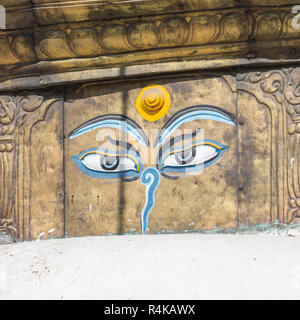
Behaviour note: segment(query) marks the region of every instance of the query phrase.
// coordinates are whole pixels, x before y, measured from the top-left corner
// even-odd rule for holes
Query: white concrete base
[[[0,246],[0,299],[201,299],[300,299],[300,236],[297,232],[293,235],[203,235],[197,234],[175,235],[96,237],[41,241],[4,245]]]

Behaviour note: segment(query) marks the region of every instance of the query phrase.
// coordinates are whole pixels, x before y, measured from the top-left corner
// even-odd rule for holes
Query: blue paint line
[[[132,155],[140,164],[141,160],[140,157],[137,152],[130,150],[121,150],[123,149],[117,150],[111,150],[107,148],[90,148],[76,155],[76,157],[80,158],[89,153],[100,153],[113,155],[117,156],[121,156]]]
[[[160,146],[171,134],[173,132],[185,123],[197,120],[212,120],[228,124],[234,126],[236,125],[234,121],[228,117],[216,111],[201,109],[203,110],[197,110],[184,114],[173,122],[167,129],[162,130],[162,132],[158,140],[154,146],[156,148]]]
[[[142,230],[142,235],[146,234],[148,227],[149,215],[155,204],[155,194],[161,180],[161,177],[159,172],[156,168],[152,167],[148,167],[142,172],[141,179],[141,183],[146,186],[146,190],[145,195],[146,193],[145,205],[142,212],[141,218]]]
[[[143,146],[147,146],[143,138],[140,134],[137,129],[136,129],[127,122],[119,120],[115,120],[111,119],[113,120],[102,120],[100,121],[86,126],[73,133],[70,137],[70,139],[73,139],[86,133],[97,129],[104,128],[113,128],[128,133],[140,142]]]

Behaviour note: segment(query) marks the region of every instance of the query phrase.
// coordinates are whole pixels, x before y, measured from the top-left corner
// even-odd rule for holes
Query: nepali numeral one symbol
[[[6,29],[6,11],[4,7],[0,5],[0,29]]]
[[[300,29],[300,5],[296,5],[298,6],[294,6],[292,10],[292,14],[293,14],[297,15],[292,19],[292,27],[297,30]]]

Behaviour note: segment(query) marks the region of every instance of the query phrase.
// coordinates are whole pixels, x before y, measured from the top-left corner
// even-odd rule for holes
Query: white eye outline
[[[143,169],[139,154],[130,150],[116,151],[111,151],[111,150],[95,148],[84,151],[79,154],[72,156],[71,159],[79,169],[83,173],[90,177],[94,178],[107,179],[121,179],[125,181],[133,181],[139,178]],[[108,170],[104,169],[101,165],[101,160],[106,157],[118,158],[118,166],[112,170],[112,169]]]
[[[192,171],[198,171],[211,165],[217,161],[224,153],[228,148],[220,143],[213,140],[197,141],[194,144],[190,145],[183,149],[182,148],[172,149],[161,156],[159,163],[159,171],[162,173],[187,173]],[[193,148],[196,152],[194,159],[186,164],[179,164],[175,156],[185,151],[192,150]],[[203,152],[198,152],[201,148]]]
[[[209,145],[202,145],[200,146],[196,146],[168,155],[164,160],[162,164],[162,168],[170,166],[171,167],[178,167],[176,166],[184,167],[202,164],[213,159],[218,155],[220,150],[213,147]],[[193,150],[194,148],[196,155],[195,153],[194,159],[190,162],[186,164],[180,164],[176,158],[176,155],[180,155],[183,151]],[[200,151],[198,150],[202,151],[204,152],[198,152]]]
[[[90,170],[101,172],[111,172],[109,173],[118,172],[122,172],[132,170],[139,172],[139,165],[132,156],[128,155],[125,156],[121,155],[114,155],[104,154],[97,152],[91,152],[81,157],[82,164]],[[115,158],[117,161],[117,165],[115,169],[107,169],[107,170],[103,168],[102,162],[106,158],[110,158],[108,157]]]

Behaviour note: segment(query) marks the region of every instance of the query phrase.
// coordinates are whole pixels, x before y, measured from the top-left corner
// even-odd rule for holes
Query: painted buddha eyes
[[[210,166],[220,158],[228,148],[217,141],[211,140],[197,140],[200,128],[192,133],[186,133],[179,135],[177,130],[183,125],[192,121],[203,120],[207,120],[219,122],[234,126],[236,125],[236,120],[234,116],[226,111],[215,106],[203,105],[186,108],[176,113],[170,118],[153,141],[153,145],[150,148],[150,140],[142,128],[133,120],[121,115],[112,114],[100,116],[85,123],[70,133],[70,139],[74,139],[88,132],[99,129],[112,129],[129,136],[135,139],[138,144],[143,147],[156,152],[157,155],[154,163],[148,164],[164,177],[171,179],[176,179],[180,176],[185,174],[194,175],[200,172],[206,167]],[[138,152],[139,148],[135,149],[124,137],[122,141],[117,141],[112,138],[113,135],[105,133],[109,144],[105,149],[90,149],[72,157],[73,161],[81,171],[90,177],[108,179],[121,179],[127,181],[132,181],[140,178],[144,170],[141,158]],[[178,135],[174,137],[174,133]]]
[[[81,171],[91,177],[109,179],[126,179],[129,181],[135,180],[139,178],[143,169],[139,154],[135,151],[133,152],[129,150],[120,152],[107,150],[96,149],[91,149],[71,158]],[[221,157],[227,149],[227,147],[213,140],[200,141],[188,146],[179,148],[172,148],[163,154],[158,161],[157,168],[166,178],[171,178],[175,175],[186,174],[194,174],[211,165]]]
[[[141,170],[141,164],[139,155],[129,151],[127,152],[119,152],[106,150],[96,149],[91,149],[80,154],[72,157],[73,162],[76,164],[81,171],[91,177],[97,178],[110,179],[127,178],[131,179],[135,179],[139,178]]]
[[[200,172],[202,169],[211,165],[221,157],[228,148],[225,146],[215,141],[211,140],[205,140],[186,147],[187,148],[180,148],[172,149],[168,152],[164,153],[160,158],[159,163],[159,171],[165,174],[170,173],[178,174],[183,173],[183,174]]]
[[[145,186],[145,204],[141,214],[142,234],[146,234],[148,229],[149,215],[155,204],[155,195],[162,176],[173,181],[184,175],[197,175],[206,167],[210,166],[222,156],[228,148],[220,143],[213,140],[205,140],[200,138],[201,129],[197,129],[193,132],[182,132],[180,129],[183,125],[193,121],[204,120],[219,122],[227,125],[236,126],[236,118],[226,111],[217,107],[208,105],[201,105],[187,108],[174,114],[158,132],[152,131],[156,136],[151,141],[140,125],[133,120],[123,115],[113,114],[103,115],[86,122],[70,133],[70,140],[92,131],[99,130],[96,141],[103,141],[102,148],[90,149],[76,155],[71,158],[81,172],[91,177],[110,180],[114,179],[129,182],[139,179],[141,184]],[[150,121],[155,121],[163,117],[169,107],[169,98],[165,99],[165,108],[161,109],[161,105],[164,101],[161,95],[157,95],[156,102],[153,93],[146,99],[142,93],[137,101],[137,109],[144,119]],[[149,160],[150,156],[154,162],[144,164],[138,150],[143,150],[143,160]],[[133,138],[139,146],[137,149],[129,143]],[[120,134],[115,137],[115,130]],[[109,129],[104,131],[100,133],[100,129]],[[157,114],[152,114],[154,108]],[[160,93],[166,93],[163,89]],[[154,153],[155,159],[151,157]],[[130,140],[126,138],[130,135]]]

